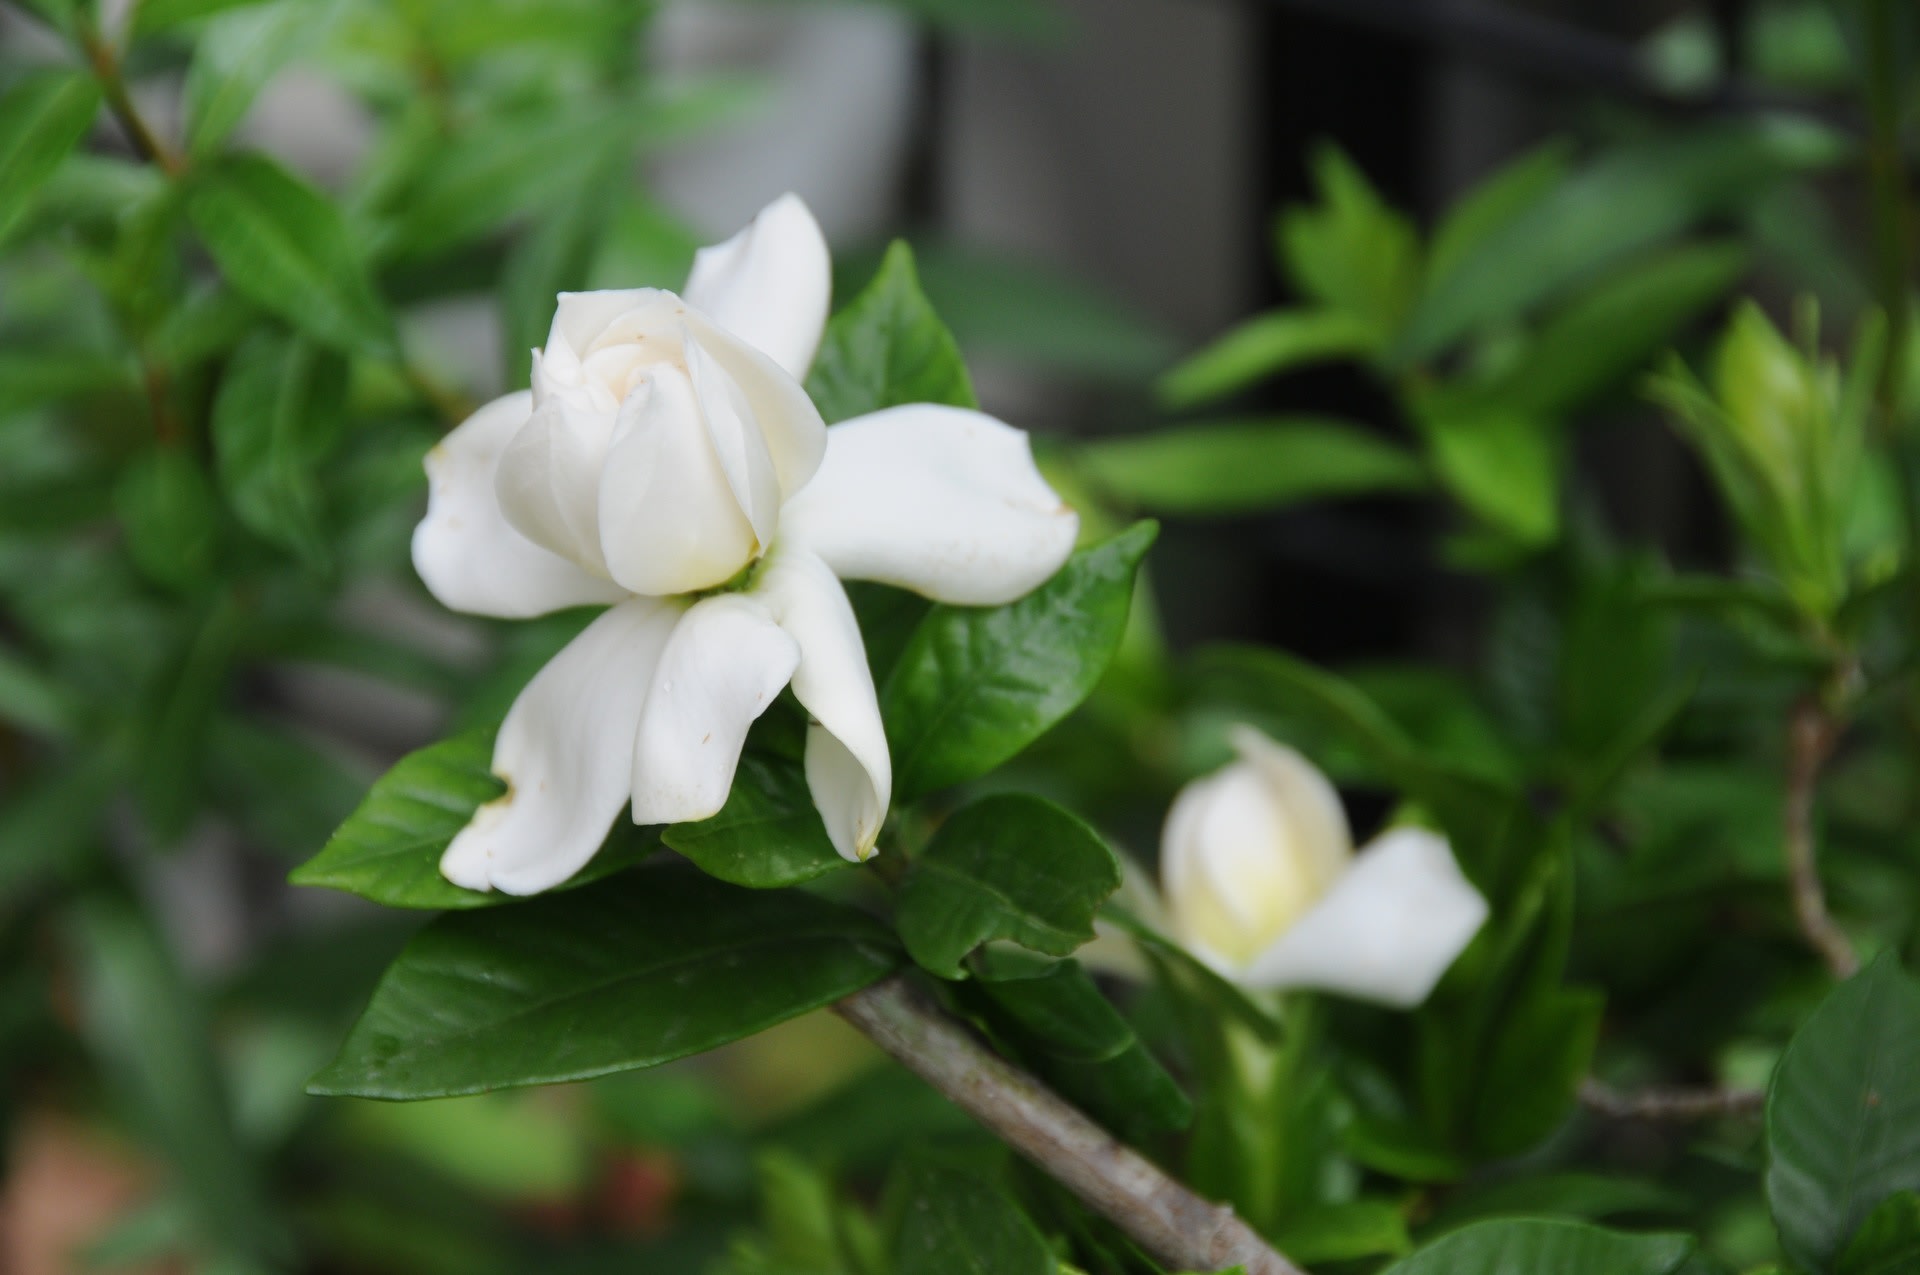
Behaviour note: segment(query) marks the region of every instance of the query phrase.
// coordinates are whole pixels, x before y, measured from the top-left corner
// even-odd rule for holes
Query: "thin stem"
[[[1796,704],[1789,718],[1788,739],[1787,789],[1784,810],[1784,845],[1790,897],[1800,932],[1837,978],[1846,979],[1858,970],[1858,960],[1846,935],[1831,919],[1817,868],[1813,813],[1820,773],[1838,738],[1838,724],[1816,698],[1807,697]]]
[[[1242,1265],[1248,1275],[1305,1275],[1228,1208],[1201,1198],[1104,1131],[1089,1118],[994,1053],[916,994],[903,979],[895,976],[837,1003],[836,1012],[954,1103],[1173,1268],[1208,1272]]]
[[[186,168],[183,157],[150,129],[128,94],[118,56],[90,21],[81,21],[76,32],[80,47],[101,86],[106,103],[136,152],[142,159],[155,164],[170,177],[178,176]]]
[[[1759,1113],[1764,1108],[1764,1091],[1751,1089],[1658,1087],[1632,1091],[1622,1091],[1590,1077],[1579,1087],[1579,1100],[1586,1109],[1606,1118],[1668,1123],[1687,1123],[1717,1118],[1749,1116]]]

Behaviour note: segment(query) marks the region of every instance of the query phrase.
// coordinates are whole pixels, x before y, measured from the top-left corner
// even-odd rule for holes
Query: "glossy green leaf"
[[[458,887],[439,873],[441,853],[483,804],[503,794],[506,787],[491,771],[495,727],[470,730],[408,754],[376,782],[359,806],[312,859],[296,869],[288,878],[294,885],[326,887],[354,893],[392,908],[460,910],[516,902],[515,896]],[[654,839],[619,818],[602,850],[563,889],[585,884],[645,859],[657,847]]]
[[[1920,1193],[1906,1191],[1890,1196],[1873,1209],[1849,1241],[1837,1263],[1837,1275],[1913,1275],[1920,1270]]]
[[[831,318],[807,380],[807,390],[829,424],[893,406],[922,402],[974,408],[977,404],[963,360],[955,342],[922,291],[915,270],[912,251],[902,240],[892,243],[876,275],[864,290]]]
[[[716,1047],[847,996],[889,974],[899,959],[884,928],[863,914],[799,891],[754,891],[725,885],[675,863],[635,868],[582,889],[542,897],[514,907],[447,914],[417,934],[388,971],[336,1060],[311,1083],[311,1092],[400,1099],[437,1097],[509,1086],[575,1080],[658,1064]]]
[[[1849,1239],[1883,1200],[1898,1192],[1920,1190],[1920,1025],[1920,988],[1889,954],[1833,990],[1798,1029],[1776,1069],[1767,1102],[1768,1168],[1765,1188],[1784,1250],[1799,1264],[1817,1271],[1832,1270]]]
[[[188,216],[231,287],[320,342],[345,351],[381,349],[392,341],[391,323],[374,292],[350,230],[334,203],[265,155],[234,155],[196,171],[188,195]]]
[[[1278,508],[1304,501],[1420,489],[1429,481],[1420,458],[1373,431],[1347,421],[1316,417],[1190,423],[1145,434],[1114,437],[1087,443],[1073,454],[1079,469],[1107,493],[1132,507],[1154,514],[1240,513]]]
[[[1124,1140],[1133,1141],[1186,1128],[1193,1119],[1193,1103],[1077,961],[1045,962],[1013,952],[995,950],[983,955],[976,966],[979,976],[965,998],[988,1023],[994,1036],[1048,1085]]]
[[[1692,1257],[1695,1242],[1683,1235],[1632,1235],[1578,1223],[1540,1219],[1515,1219],[1480,1222],[1447,1235],[1387,1269],[1385,1275],[1559,1275],[1675,1275]]]
[[[945,819],[928,847],[915,858],[900,892],[896,921],[903,941],[918,964],[946,979],[962,978],[961,962],[979,945],[1002,938],[1054,956],[1065,956],[1093,937],[1092,923],[1101,903],[1120,886],[1120,867],[1113,853],[1093,830],[1071,813],[1041,798],[1019,793],[985,797]]]
[[[713,877],[738,885],[759,888],[787,886],[848,866],[832,846],[800,765],[787,759],[748,753],[743,756],[726,803],[718,814],[700,822],[671,825],[661,830],[661,840]]]
[[[1256,317],[1227,332],[1162,375],[1155,387],[1164,406],[1179,411],[1222,398],[1299,366],[1365,355],[1377,347],[1380,335],[1364,320],[1343,310],[1297,309],[1270,312]]]
[[[1136,570],[1158,531],[1146,521],[1102,543],[1076,552],[1052,579],[1022,599],[1000,608],[936,606],[916,630],[880,697],[894,764],[895,801],[905,802],[930,791],[979,777],[1016,755],[1085,699],[1113,657],[1125,629]]]
[[[240,522],[263,538],[296,554],[310,567],[321,570],[331,562],[332,548],[324,517],[318,464],[339,444],[347,373],[343,359],[304,340],[267,332],[247,340],[228,363],[214,407],[211,430],[220,485]]]
[[[76,70],[46,70],[19,77],[0,98],[0,243],[25,214],[37,192],[85,133],[100,106],[100,90],[94,78]]]
[[[889,1178],[886,1197],[894,1275],[1057,1275],[1058,1266],[1044,1238],[1015,1200],[997,1167],[921,1152],[900,1161]]]
[[[306,0],[273,0],[263,4],[252,4],[215,18],[199,34],[184,86],[185,133],[190,153],[199,158],[215,153],[243,119],[260,91],[282,68],[300,54],[313,50],[329,8]]]
[[[218,526],[213,487],[202,467],[183,450],[171,447],[153,449],[127,466],[115,488],[115,506],[125,534],[128,552],[142,571],[160,584],[185,589],[206,580],[211,572]]]

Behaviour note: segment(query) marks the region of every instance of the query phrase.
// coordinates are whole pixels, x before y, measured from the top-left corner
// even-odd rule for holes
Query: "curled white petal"
[[[613,580],[637,594],[661,596],[691,592],[725,583],[751,561],[761,547],[735,496],[712,445],[701,404],[687,375],[674,366],[659,366],[626,401],[598,477],[594,502],[599,518],[595,536]]]
[[[725,242],[699,251],[684,291],[686,299],[749,344],[766,353],[795,379],[805,377],[821,339],[829,308],[831,281],[830,256],[823,234],[803,200],[789,192],[766,206],[749,225]]]
[[[1236,975],[1249,986],[1313,988],[1405,1009],[1421,1003],[1485,921],[1488,905],[1461,872],[1445,839],[1426,829],[1406,827],[1390,830],[1362,850],[1323,898],[1270,947]]]
[[[448,435],[425,458],[429,487],[428,512],[413,534],[412,555],[417,572],[435,598],[452,610],[504,618],[525,618],[572,606],[614,602],[625,596],[625,591],[527,539],[507,520],[497,499],[495,478],[502,453],[533,412],[531,394],[523,390],[489,402]]]
[[[803,549],[787,545],[772,555],[754,592],[799,646],[801,658],[790,682],[796,697],[812,717],[804,762],[810,789],[836,850],[846,859],[859,862],[871,856],[891,799],[891,763],[879,708],[857,621],[840,582],[825,562]]]
[[[703,353],[732,381],[738,392],[743,416],[763,437],[783,501],[802,489],[819,469],[827,444],[827,426],[799,381],[762,350],[714,322],[696,307],[688,307],[683,315],[684,330]]]
[[[725,804],[749,727],[771,704],[794,673],[801,650],[758,599],[739,594],[721,594],[695,604],[676,627],[655,668],[639,724],[632,774],[632,815],[637,824],[688,822],[711,817]]]
[[[636,734],[652,671],[683,609],[678,604],[635,598],[613,607],[586,628],[542,669],[516,699],[494,744],[493,771],[510,785],[506,795],[482,807],[442,854],[441,871],[449,880],[467,888],[527,895],[556,886],[576,873],[595,853],[630,794]]]
[[[1292,851],[1304,858],[1319,890],[1346,868],[1353,854],[1352,831],[1337,790],[1324,773],[1296,750],[1276,742],[1252,726],[1236,725],[1229,732],[1229,739],[1242,761],[1259,776],[1273,805],[1285,814]]]
[[[995,606],[1022,597],[1057,571],[1072,551],[1079,520],[1037,472],[1026,434],[977,411],[923,404],[887,409],[828,428],[826,456],[813,480],[782,510],[782,537],[815,551],[843,578],[874,580],[906,588],[946,603]]]
[[[760,546],[772,544],[784,495],[767,440],[741,387],[689,331],[683,330],[686,368],[705,423],[710,445],[737,505],[745,516]]]

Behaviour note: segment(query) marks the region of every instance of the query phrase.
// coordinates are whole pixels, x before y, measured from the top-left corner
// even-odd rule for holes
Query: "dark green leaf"
[[[882,978],[899,963],[885,929],[865,915],[799,891],[755,891],[728,886],[672,863],[636,868],[580,889],[505,908],[447,914],[416,935],[388,972],[336,1060],[311,1083],[312,1092],[401,1099],[428,1098],[519,1085],[575,1080],[653,1065],[710,1049],[840,999]]]
[[[1149,434],[1116,437],[1087,443],[1073,454],[1078,466],[1101,488],[1131,506],[1150,513],[1181,514],[1238,513],[1276,508],[1304,501],[1421,488],[1428,480],[1419,458],[1364,427],[1332,418],[1301,417],[1182,424]]]
[[[961,962],[979,945],[1004,938],[1055,956],[1066,956],[1093,937],[1092,923],[1101,903],[1121,885],[1119,863],[1097,833],[1071,813],[1043,799],[1018,793],[985,797],[949,817],[911,867],[901,889],[896,920],[902,940],[919,964],[946,979],[962,978]]]
[[[70,70],[45,70],[18,78],[0,99],[0,243],[24,215],[37,192],[87,130],[100,104],[100,89],[90,75]]]
[[[1050,581],[1015,603],[993,608],[936,606],[919,627],[889,679],[881,698],[894,764],[895,800],[903,803],[930,791],[979,777],[1014,756],[1084,700],[1111,660],[1125,629],[1136,570],[1158,531],[1153,523],[1140,523],[1103,543],[1078,551]]]
[[[1300,366],[1367,354],[1375,348],[1380,337],[1365,321],[1343,310],[1280,310],[1260,315],[1233,329],[1164,374],[1155,386],[1162,404],[1178,411],[1222,398],[1263,380]]]
[[[1837,1275],[1913,1275],[1920,1270],[1920,1194],[1908,1191],[1890,1196],[1871,1212],[1846,1246],[1837,1263]]]
[[[316,570],[331,561],[332,547],[323,520],[318,465],[337,445],[342,425],[346,375],[344,361],[304,340],[268,332],[243,343],[227,367],[214,408],[211,428],[220,484],[241,523],[265,539],[290,550]]]
[[[1370,1257],[1403,1255],[1413,1248],[1402,1209],[1381,1200],[1356,1200],[1335,1204],[1316,1205],[1296,1212],[1275,1227],[1274,1242],[1292,1261],[1307,1264],[1341,1262]]]
[[[1429,439],[1437,475],[1460,503],[1503,535],[1527,547],[1540,547],[1552,541],[1559,532],[1559,432],[1550,422],[1489,409],[1476,400],[1460,401],[1435,395],[1420,407],[1420,421]]]
[[[380,349],[391,343],[391,322],[373,291],[350,230],[333,202],[267,157],[252,154],[231,156],[196,172],[188,196],[189,217],[231,287],[323,343],[345,351]]]
[[[136,565],[155,581],[169,587],[187,589],[208,579],[212,568],[218,523],[212,484],[198,463],[178,447],[155,448],[127,466],[115,490],[115,506],[125,534],[127,548]]]
[[[1511,319],[1570,286],[1595,277],[1630,254],[1675,235],[1703,217],[1738,206],[1794,172],[1834,162],[1845,150],[1836,134],[1801,117],[1773,116],[1717,122],[1692,130],[1661,134],[1606,154],[1460,254],[1457,265],[1428,284],[1392,354],[1397,362],[1409,366],[1431,358],[1470,332]]]
[[[292,884],[346,890],[390,907],[422,909],[465,909],[515,902],[514,896],[466,889],[450,882],[438,871],[441,854],[481,805],[503,794],[506,786],[491,772],[494,726],[466,732],[409,754],[382,777],[316,856],[290,874]],[[640,861],[655,850],[655,841],[620,818],[602,850],[564,888],[587,884]]]
[[[967,1000],[982,1011],[994,1034],[1047,1084],[1127,1141],[1186,1128],[1194,1115],[1188,1097],[1076,961],[1045,963],[1018,953],[995,951],[983,954],[976,966],[980,975]]]
[[[807,390],[829,424],[893,406],[920,402],[975,408],[977,404],[959,349],[920,288],[910,247],[897,240],[889,248],[872,282],[830,321],[807,381]]]
[[[886,1189],[894,1275],[1056,1275],[1058,1266],[1043,1237],[1009,1192],[1002,1175],[989,1167],[924,1153],[911,1155],[896,1166]]]
[[[1427,265],[1428,281],[1444,279],[1468,252],[1476,250],[1553,191],[1565,179],[1570,163],[1569,146],[1556,140],[1540,146],[1505,166],[1458,201],[1441,221],[1433,234]]]
[[[71,350],[11,351],[0,355],[0,416],[105,390],[131,391],[135,386],[125,359]]]
[[[660,839],[712,876],[737,885],[760,888],[794,885],[848,865],[831,843],[800,766],[789,760],[748,753],[743,756],[727,801],[719,813],[703,821],[667,826]]]
[[[1540,1219],[1512,1219],[1481,1222],[1453,1232],[1387,1269],[1386,1275],[1549,1275],[1673,1275],[1693,1256],[1694,1242],[1682,1235],[1629,1235],[1584,1224]]]
[[[1795,1034],[1775,1072],[1766,1107],[1770,1159],[1765,1186],[1784,1250],[1798,1263],[1814,1270],[1832,1270],[1847,1242],[1879,1203],[1897,1192],[1920,1190],[1920,1023],[1920,989],[1889,954],[1832,991]]]

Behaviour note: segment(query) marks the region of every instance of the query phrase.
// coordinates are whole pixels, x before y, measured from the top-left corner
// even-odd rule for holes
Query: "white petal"
[[[780,625],[799,643],[800,661],[791,679],[795,695],[812,717],[804,761],[810,789],[836,850],[848,860],[861,861],[872,855],[891,798],[891,764],[876,694],[856,619],[841,584],[823,561],[803,549],[782,545],[770,559],[755,589]]]
[[[1351,828],[1337,790],[1321,771],[1296,750],[1276,742],[1251,726],[1235,725],[1228,735],[1238,755],[1261,776],[1274,803],[1286,813],[1293,850],[1306,861],[1316,895],[1347,867],[1353,853]]]
[[[794,378],[805,377],[820,341],[829,309],[831,276],[829,252],[821,229],[799,196],[787,193],[766,206],[746,228],[724,243],[700,250],[684,290],[685,298],[725,328],[768,355]]]
[[[452,610],[503,618],[524,618],[571,606],[619,601],[626,591],[530,541],[508,522],[497,499],[495,477],[502,452],[533,412],[530,392],[520,391],[487,403],[447,436],[425,458],[430,490],[427,514],[413,534],[412,551],[415,568],[433,596]]]
[[[661,366],[626,400],[599,478],[595,505],[598,511],[597,539],[613,580],[635,593],[664,597],[723,584],[750,562],[760,547],[752,527],[739,507],[711,442],[700,404],[686,375],[677,368]]]
[[[495,474],[495,496],[508,522],[533,543],[572,562],[591,574],[608,575],[600,544],[598,505],[600,484],[615,426],[615,417],[584,408],[567,397],[552,397],[542,402],[504,450]]]
[[[721,594],[696,603],[676,627],[657,664],[640,720],[632,777],[633,820],[639,824],[664,824],[700,820],[716,814],[726,802],[748,729],[785,687],[801,657],[797,643],[776,624],[764,603],[743,594]]]
[[[1474,936],[1488,915],[1487,904],[1461,872],[1444,838],[1424,829],[1405,827],[1391,830],[1362,850],[1324,898],[1281,938],[1236,976],[1249,986],[1314,988],[1405,1009],[1420,1004]]]
[[[827,445],[827,430],[822,417],[799,381],[761,350],[715,323],[697,308],[688,307],[682,322],[692,341],[735,383],[745,408],[744,416],[762,434],[784,500],[805,486],[819,468]]]
[[[761,546],[772,544],[783,496],[764,431],[760,427],[742,389],[691,334],[683,329],[683,345],[687,370],[706,425],[710,443],[738,506],[745,514]]]
[[[811,547],[842,577],[873,580],[904,587],[941,601],[967,605],[995,605],[1015,600],[1049,578],[1072,552],[1078,519],[1034,468],[1027,434],[976,411],[923,404],[891,408],[829,428],[827,454],[818,474],[782,511],[782,538]]]
[[[519,695],[503,723],[494,748],[493,771],[511,785],[507,794],[480,809],[444,852],[440,867],[446,878],[468,888],[530,895],[571,878],[594,854],[629,796],[637,728],[654,666],[683,610],[676,604],[632,598],[608,610],[554,657]]]

